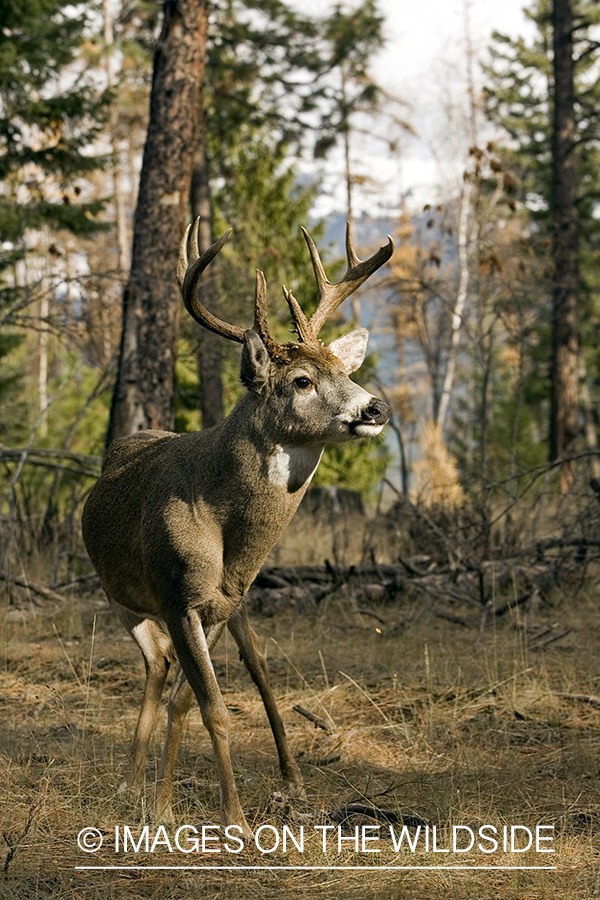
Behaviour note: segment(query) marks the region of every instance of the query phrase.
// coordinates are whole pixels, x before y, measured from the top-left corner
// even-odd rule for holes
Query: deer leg
[[[157,789],[155,805],[155,818],[161,821],[172,822],[174,818],[172,807],[173,783],[173,775],[179,743],[182,735],[187,715],[193,703],[194,693],[181,667],[180,667],[169,697],[167,726],[163,750],[157,782]],[[208,628],[206,636],[209,653],[213,650],[224,628],[224,623]]]
[[[210,735],[220,783],[221,825],[238,825],[248,839],[252,833],[247,823],[239,801],[231,762],[228,735],[228,711],[218,686],[211,660],[207,638],[198,613],[195,609],[190,609],[183,616],[169,615],[168,621],[169,631],[175,647],[178,659],[198,701],[203,722]]]
[[[270,683],[267,663],[256,634],[249,624],[246,606],[244,604],[228,619],[228,627],[237,644],[244,663],[260,693],[270,724],[277,749],[282,777],[293,796],[304,799],[305,795],[301,772],[289,749],[283,723],[279,713]]]
[[[158,624],[148,619],[133,619],[132,615],[126,616],[120,614],[123,623],[142,653],[146,671],[146,679],[142,703],[121,790],[135,788],[139,783],[146,764],[148,747],[156,719],[158,709],[169,668],[174,657],[172,644],[168,636]]]

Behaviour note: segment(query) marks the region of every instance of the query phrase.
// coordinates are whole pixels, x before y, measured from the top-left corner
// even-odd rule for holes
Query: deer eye
[[[312,386],[312,380],[306,376],[300,376],[294,379],[294,384],[299,388],[304,390]]]

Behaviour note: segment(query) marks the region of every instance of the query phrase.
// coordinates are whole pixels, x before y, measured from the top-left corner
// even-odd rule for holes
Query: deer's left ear
[[[347,374],[355,372],[362,364],[365,357],[369,335],[368,329],[363,328],[357,328],[333,341],[327,348],[343,363]]]
[[[259,393],[267,382],[270,368],[270,362],[267,350],[259,335],[253,330],[249,329],[244,332],[244,341],[242,350],[240,375],[242,383],[251,390]]]

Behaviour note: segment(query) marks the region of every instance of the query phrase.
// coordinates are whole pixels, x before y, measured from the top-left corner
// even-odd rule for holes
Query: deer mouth
[[[359,437],[373,436],[379,434],[383,427],[389,420],[389,407],[384,401],[374,398],[372,398],[368,405],[361,411],[359,419],[354,420],[349,423],[349,427],[352,434]]]
[[[366,420],[362,419],[348,423],[349,430],[352,436],[356,436],[358,438],[363,437],[376,436],[381,432],[386,422],[379,422],[375,420]]]

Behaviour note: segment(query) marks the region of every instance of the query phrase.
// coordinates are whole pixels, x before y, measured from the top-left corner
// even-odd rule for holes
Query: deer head
[[[318,336],[323,325],[344,300],[392,256],[393,239],[363,262],[359,259],[353,247],[349,223],[346,238],[348,267],[340,283],[331,283],[327,278],[316,246],[306,230],[302,229],[310,254],[317,282],[319,297],[317,308],[308,320],[294,295],[283,285],[283,292],[289,308],[298,340],[282,344],[270,337],[267,320],[266,280],[262,271],[257,269],[253,328],[246,329],[226,323],[209,312],[198,298],[196,290],[201,274],[227,241],[231,232],[227,232],[205,252],[200,254],[198,242],[198,219],[193,226],[189,226],[181,243],[177,274],[185,307],[195,320],[213,332],[243,345],[241,368],[241,380],[254,393],[269,396],[269,420],[277,431],[272,437],[278,443],[301,442],[341,442],[378,433],[388,420],[388,408],[384,402],[371,396],[347,377],[361,366],[366,352],[369,331],[359,327],[324,346]]]

